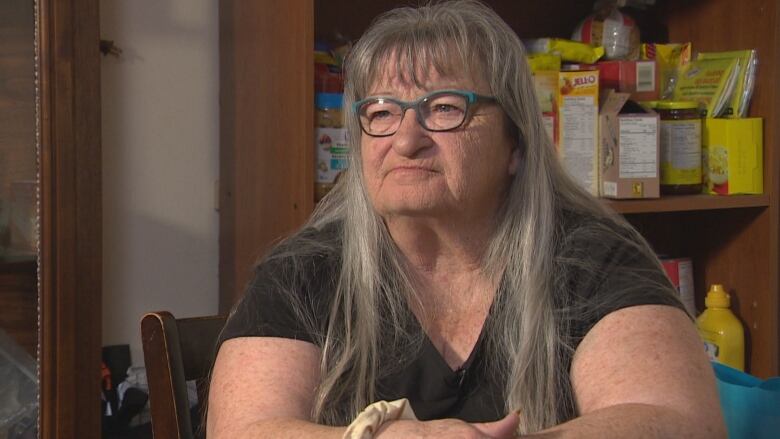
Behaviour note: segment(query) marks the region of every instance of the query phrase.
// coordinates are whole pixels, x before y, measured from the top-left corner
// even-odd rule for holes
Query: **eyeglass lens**
[[[430,96],[414,105],[408,107],[416,110],[418,120],[424,128],[433,131],[443,131],[456,128],[463,123],[467,112],[467,98],[458,94],[442,93]],[[386,99],[378,98],[363,105],[360,111],[361,122],[364,128],[369,134],[380,135],[385,135],[394,133],[400,125],[404,115],[404,109],[399,103]]]

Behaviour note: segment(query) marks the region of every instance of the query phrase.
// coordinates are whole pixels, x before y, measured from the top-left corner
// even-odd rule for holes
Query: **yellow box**
[[[763,194],[763,120],[759,118],[724,119],[709,118],[705,119],[702,137],[703,171],[706,193],[722,195],[743,194]]]
[[[533,76],[537,98],[542,113],[545,128],[551,140],[557,147],[557,135],[555,127],[555,123],[557,110],[558,80],[559,71],[534,71]]]
[[[599,74],[598,70],[589,70],[585,71],[563,71],[559,73],[558,112],[558,153],[564,167],[576,182],[593,195],[598,197],[598,118]]]

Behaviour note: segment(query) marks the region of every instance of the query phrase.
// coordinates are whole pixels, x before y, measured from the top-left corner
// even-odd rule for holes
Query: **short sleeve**
[[[235,306],[228,319],[219,340],[220,344],[229,339],[241,337],[280,337],[301,340],[317,344],[321,341],[324,335],[329,305],[335,286],[334,263],[323,256],[309,256],[302,260],[278,259],[264,262],[255,268],[254,275],[245,291],[243,298]]]
[[[640,305],[666,305],[685,310],[676,292],[647,244],[632,230],[604,222],[597,222],[576,229],[564,241],[559,263],[563,269],[565,285],[560,285],[569,293],[563,306],[569,319],[570,334],[575,347],[590,329],[607,314],[628,307]]]

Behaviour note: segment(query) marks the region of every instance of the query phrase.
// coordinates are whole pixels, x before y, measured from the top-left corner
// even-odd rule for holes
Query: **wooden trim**
[[[40,143],[40,302],[40,438],[100,438],[100,413],[101,281],[101,230],[102,226],[101,203],[100,86],[98,0],[39,0],[37,22]]]
[[[314,83],[313,49],[314,45],[313,0],[291,1],[261,0],[246,1],[224,0],[219,2],[220,31],[220,312],[226,313],[242,292],[250,276],[252,264],[276,242],[303,224],[312,212],[314,205]]]

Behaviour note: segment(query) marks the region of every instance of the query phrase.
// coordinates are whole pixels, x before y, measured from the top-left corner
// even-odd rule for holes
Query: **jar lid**
[[[343,105],[343,93],[315,93],[315,104],[316,108],[322,108],[341,109]]]
[[[679,110],[694,109],[698,109],[698,103],[694,101],[656,101],[656,109],[667,110]]]
[[[643,108],[648,109],[654,109],[658,108],[658,103],[661,101],[655,100],[652,100],[648,101],[639,101],[639,103]]]

